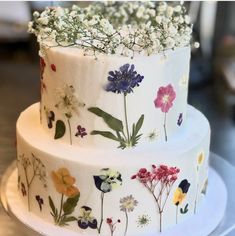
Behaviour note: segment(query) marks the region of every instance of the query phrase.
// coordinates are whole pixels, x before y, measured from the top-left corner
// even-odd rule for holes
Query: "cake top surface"
[[[147,2],[97,2],[84,8],[75,5],[70,8],[63,8],[59,7],[53,8],[46,8],[42,13],[34,12],[33,19],[29,24],[29,32],[35,34],[40,45],[40,52],[42,55],[45,49],[58,46],[67,47],[74,47],[82,49],[85,54],[89,54],[96,55],[97,53],[123,55],[132,57],[136,54],[147,55],[156,54],[165,50],[188,46],[191,38],[192,28],[189,17],[186,13],[186,8],[182,5],[173,5],[173,3],[157,2],[145,1]]]

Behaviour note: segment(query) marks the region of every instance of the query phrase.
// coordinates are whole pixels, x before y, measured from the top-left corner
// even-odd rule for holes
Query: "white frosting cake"
[[[106,48],[100,47],[95,55],[84,55],[85,39],[81,38],[76,43],[84,42],[78,47],[67,44],[62,47],[60,42],[56,47],[45,48],[45,40],[40,42],[47,32],[52,32],[47,28],[53,24],[56,29],[59,20],[69,21],[73,22],[81,17],[81,10],[66,11],[68,10],[47,10],[40,15],[35,13],[36,20],[31,25],[31,31],[38,36],[43,54],[40,59],[41,71],[41,102],[30,107],[21,114],[17,123],[18,180],[19,196],[27,209],[32,213],[45,221],[60,227],[65,227],[83,235],[97,235],[140,236],[160,232],[179,223],[186,218],[197,213],[198,206],[206,193],[210,135],[210,129],[207,119],[198,111],[187,104],[190,49],[186,41],[181,48],[179,43],[185,36],[186,18],[173,30],[173,25],[169,25],[170,33],[174,35],[176,48],[169,44],[169,37],[159,43],[161,50],[154,48],[153,53],[148,56],[141,53],[131,57],[110,53],[100,53],[101,49],[106,52]],[[161,21],[156,17],[157,27],[164,26],[160,31],[166,35],[162,14],[166,14],[166,20],[180,18],[181,6],[171,12],[167,7],[161,14],[164,5],[160,5],[157,9]],[[102,18],[100,22],[104,30],[112,31],[109,24]],[[89,19],[89,31],[91,23],[96,27],[97,16]],[[70,37],[59,33],[54,29],[58,37]],[[95,48],[93,40],[88,42]],[[139,18],[139,10],[134,10]],[[144,47],[139,44],[132,47]],[[92,8],[87,11],[93,12]]]

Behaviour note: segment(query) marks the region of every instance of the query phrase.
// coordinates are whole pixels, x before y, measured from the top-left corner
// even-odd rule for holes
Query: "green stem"
[[[178,224],[178,204],[176,207],[176,224]]]
[[[59,216],[57,220],[57,221],[60,225],[60,221],[61,219],[60,220],[61,217],[63,205],[63,202],[64,194],[62,194],[61,199],[60,207]]]
[[[127,210],[125,210],[126,222],[125,231],[124,236],[126,236],[128,227],[128,220],[129,222],[128,217]]]
[[[167,141],[167,136],[166,123],[166,113],[165,111],[164,120],[164,129],[165,137],[165,141]]]
[[[71,146],[72,144],[72,139],[71,132],[71,128],[70,119],[67,119],[69,129],[70,141]]]
[[[127,113],[126,98],[127,94],[124,93],[124,106],[125,120],[126,129],[127,135],[127,143],[129,147],[130,144],[130,137],[128,125]]]
[[[100,224],[98,229],[98,233],[100,234],[103,221],[103,212],[104,198],[104,192],[102,192],[101,195],[101,219]]]

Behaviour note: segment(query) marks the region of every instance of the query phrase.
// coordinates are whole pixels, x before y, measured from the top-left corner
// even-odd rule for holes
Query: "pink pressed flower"
[[[173,102],[176,97],[176,94],[174,90],[172,85],[170,84],[165,87],[160,87],[157,93],[157,97],[154,101],[155,107],[157,108],[161,108],[161,111],[165,113],[167,113],[172,106],[173,106]]]

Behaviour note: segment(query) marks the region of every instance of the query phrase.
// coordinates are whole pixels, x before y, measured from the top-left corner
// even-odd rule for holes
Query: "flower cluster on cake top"
[[[87,53],[96,55],[96,53],[115,54],[127,56],[134,56],[137,52],[146,55],[154,54],[168,49],[172,49],[189,45],[192,31],[192,26],[190,23],[190,18],[186,13],[186,8],[182,5],[174,5],[174,3],[156,2],[145,1],[141,2],[130,2],[132,1],[116,2],[111,1],[109,2],[97,2],[85,8],[82,8],[76,5],[70,8],[63,8],[59,7],[53,8],[46,8],[42,13],[34,12],[33,19],[29,24],[29,32],[36,35],[41,47],[41,54],[47,47],[59,46],[68,47],[68,46],[81,48]]]

